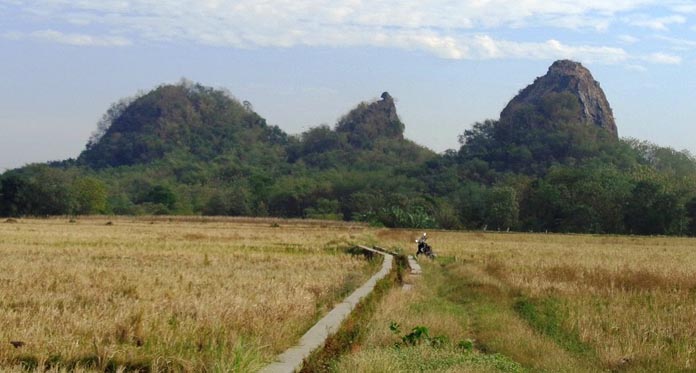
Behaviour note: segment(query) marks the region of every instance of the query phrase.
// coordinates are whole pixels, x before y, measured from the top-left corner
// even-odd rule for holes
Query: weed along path
[[[373,290],[378,282],[389,274],[393,267],[393,257],[391,254],[379,251],[363,246],[359,246],[361,249],[385,256],[381,269],[364,284],[336,306],[303,335],[297,345],[288,349],[277,357],[277,361],[265,367],[261,372],[266,373],[285,373],[298,371],[302,368],[303,362],[314,351],[321,347],[329,336],[337,332],[341,324],[350,314],[362,299],[369,295]]]

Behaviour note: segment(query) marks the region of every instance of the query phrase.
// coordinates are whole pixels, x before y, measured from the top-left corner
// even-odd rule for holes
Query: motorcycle
[[[423,236],[419,239],[414,241],[417,243],[417,251],[416,256],[418,256],[422,254],[431,259],[434,259],[435,257],[436,256],[431,247],[426,241],[427,237],[426,233],[423,233]]]

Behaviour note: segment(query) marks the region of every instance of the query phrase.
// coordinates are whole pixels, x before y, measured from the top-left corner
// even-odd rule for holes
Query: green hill
[[[163,85],[140,97],[114,105],[106,114],[98,130],[78,158],[78,162],[92,168],[115,167],[150,163],[176,153],[186,153],[198,160],[208,161],[233,153],[247,153],[259,147],[265,152],[279,153],[287,143],[289,137],[276,126],[268,126],[266,121],[251,109],[250,105],[244,105],[223,91],[185,82],[178,85]]]
[[[247,102],[241,103],[224,91],[186,82],[175,85],[162,85],[141,96],[119,101],[108,110],[85,149],[76,160],[44,165],[33,165],[3,174],[2,215],[49,215],[65,213],[258,215],[344,219],[373,219],[384,210],[398,206],[408,209],[416,203],[423,209],[423,184],[407,176],[426,161],[437,157],[436,153],[403,138],[404,125],[398,117],[393,99],[385,93],[381,100],[361,103],[338,121],[334,129],[322,125],[296,136],[290,136],[277,127],[269,125]],[[76,183],[82,179],[89,180],[92,191],[81,190]],[[44,188],[43,180],[50,177],[55,180],[53,189]],[[55,200],[47,197],[49,193],[60,197],[60,203],[40,203]]]

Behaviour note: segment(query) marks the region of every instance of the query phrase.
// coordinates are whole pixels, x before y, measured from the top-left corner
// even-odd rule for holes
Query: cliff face
[[[579,106],[577,112],[572,119],[578,123],[595,126],[605,129],[614,137],[618,138],[618,133],[611,108],[598,82],[594,80],[589,70],[579,63],[568,60],[558,60],[551,65],[546,75],[539,77],[530,85],[525,88],[514,98],[508,104],[501,113],[501,121],[511,120],[517,111],[526,107],[539,107],[548,96],[560,94],[571,94],[577,98]]]

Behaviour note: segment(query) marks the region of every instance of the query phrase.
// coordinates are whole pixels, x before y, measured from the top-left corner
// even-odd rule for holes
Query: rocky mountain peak
[[[579,63],[569,60],[557,60],[550,66],[546,75],[539,77],[530,85],[521,91],[516,97],[512,99],[501,113],[501,121],[511,120],[517,111],[524,108],[539,107],[546,98],[554,94],[570,94],[576,97],[579,105],[579,109],[573,120],[581,124],[592,125],[605,129],[614,137],[618,137],[618,133],[611,108],[600,85],[593,77],[589,70]]]
[[[592,77],[588,69],[584,67],[581,63],[570,60],[557,60],[550,66],[548,70],[548,74],[553,75],[553,74],[560,75],[574,75],[581,76],[579,75],[587,76],[592,79]]]
[[[388,92],[382,92],[381,99],[368,103],[364,102],[360,104],[339,120],[336,126],[336,131],[349,133],[349,141],[355,145],[362,146],[368,145],[378,138],[382,138],[403,139],[404,125],[398,117],[394,99]]]

